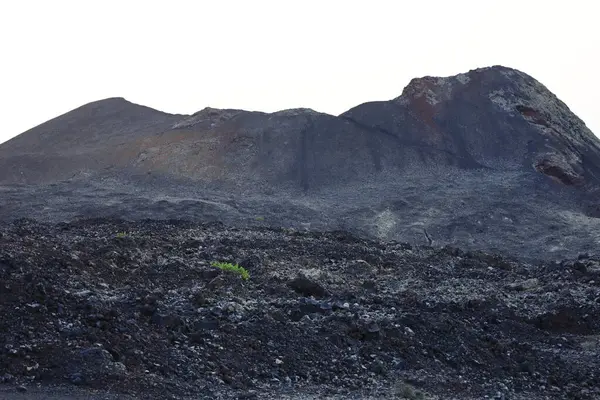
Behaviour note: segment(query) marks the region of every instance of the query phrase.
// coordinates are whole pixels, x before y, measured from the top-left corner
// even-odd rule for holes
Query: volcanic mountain
[[[59,220],[95,216],[116,216],[134,219],[147,218],[216,219],[234,224],[263,224],[313,229],[345,229],[380,238],[442,245],[448,243],[533,257],[581,252],[600,245],[598,197],[600,182],[600,141],[571,110],[544,86],[523,72],[497,65],[450,77],[428,77],[413,79],[398,98],[362,104],[336,117],[308,109],[294,109],[271,113],[206,108],[192,115],[170,115],[116,97],[88,104],[29,130],[0,146],[0,183],[3,195],[0,217],[7,220],[25,216],[41,219]]]

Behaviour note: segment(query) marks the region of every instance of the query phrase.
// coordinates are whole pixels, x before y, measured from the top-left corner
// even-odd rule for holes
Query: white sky
[[[427,75],[451,75],[479,67],[500,64],[522,70],[543,82],[577,114],[600,136],[599,98],[600,94],[600,2],[593,0],[473,0],[416,0],[402,1],[303,0],[177,1],[8,0],[0,2],[0,142],[85,103],[108,97],[123,97],[134,102],[172,113],[192,113],[207,106],[269,111],[304,106],[335,115],[362,102],[396,98],[411,78]]]

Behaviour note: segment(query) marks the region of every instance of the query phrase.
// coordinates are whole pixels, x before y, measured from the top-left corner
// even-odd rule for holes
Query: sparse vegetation
[[[124,238],[128,236],[126,232],[118,232],[116,235],[117,238]]]
[[[249,273],[245,268],[238,265],[239,264],[235,264],[224,262],[212,262],[211,265],[220,269],[224,271],[229,271],[237,274],[240,275],[243,280],[248,280],[249,278]]]

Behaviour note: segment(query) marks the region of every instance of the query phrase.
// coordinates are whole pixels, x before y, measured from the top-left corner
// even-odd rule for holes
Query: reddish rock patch
[[[524,117],[530,122],[547,127],[551,127],[549,123],[543,115],[538,111],[530,107],[524,106],[519,104],[516,108],[521,114]]]
[[[583,183],[583,178],[569,171],[566,171],[564,168],[550,160],[546,159],[542,159],[537,162],[534,167],[537,171],[544,174],[565,185],[573,186],[578,185]]]

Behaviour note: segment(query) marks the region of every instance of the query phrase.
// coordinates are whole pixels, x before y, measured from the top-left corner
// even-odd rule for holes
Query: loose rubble
[[[111,391],[139,398],[316,398],[596,399],[600,397],[600,257],[587,253],[574,260],[529,264],[484,253],[368,241],[343,232],[313,233],[279,229],[230,229],[218,224],[201,225],[177,221],[143,221],[85,220],[51,225],[22,220],[0,227],[0,385],[22,391],[53,385]],[[209,265],[214,261],[238,263],[249,271],[249,280]]]

